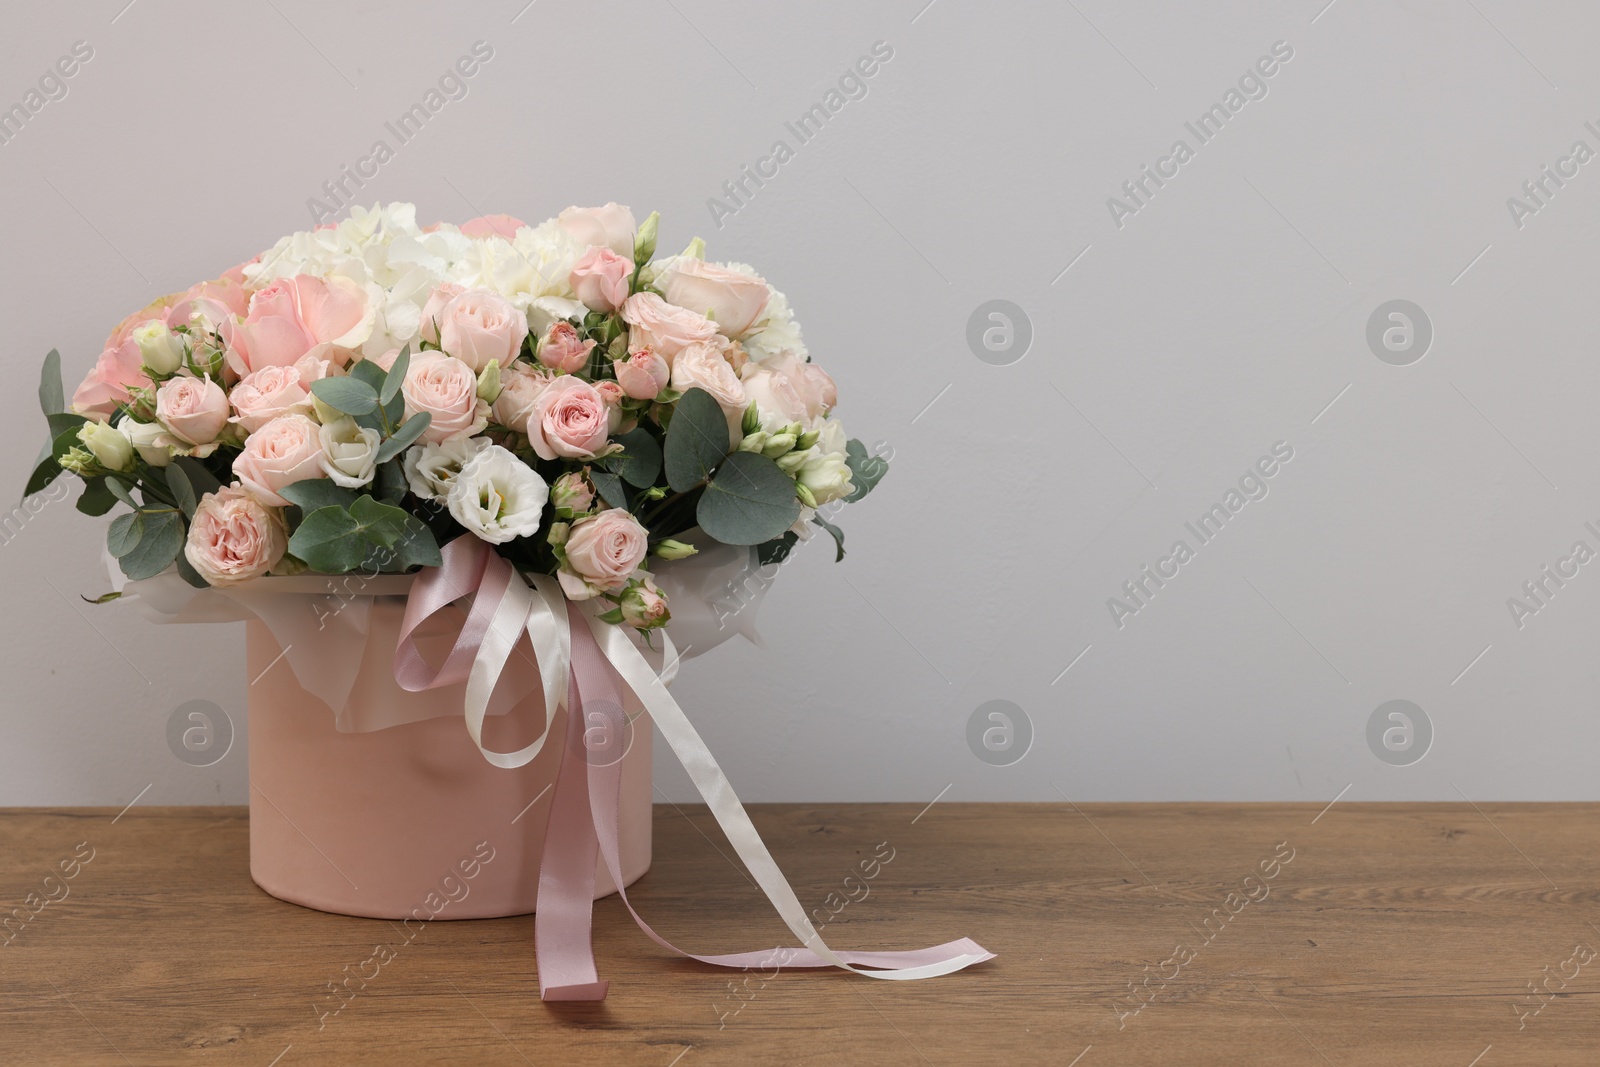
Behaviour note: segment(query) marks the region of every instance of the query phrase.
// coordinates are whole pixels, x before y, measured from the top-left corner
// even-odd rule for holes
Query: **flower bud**
[[[820,431],[812,430],[802,434],[798,437],[795,446],[797,450],[807,450],[815,446],[820,438]]]
[[[775,459],[791,451],[795,446],[797,438],[792,434],[786,432],[769,436],[766,443],[761,450],[763,455],[769,458]]]
[[[162,321],[151,320],[133,329],[131,337],[138,346],[144,366],[156,376],[166,376],[175,373],[181,366],[184,354],[182,342]]]
[[[640,267],[652,258],[657,244],[659,212],[652,212],[638,227],[634,241],[634,263]]]
[[[804,432],[804,427],[798,421],[787,424],[781,432],[792,435],[797,438]]]
[[[478,375],[476,393],[479,399],[492,405],[498,398],[501,391],[500,372],[500,366],[497,359],[491,359]]]
[[[92,477],[98,472],[99,468],[92,454],[84,449],[77,447],[71,447],[58,460],[58,464],[65,470],[86,478]]]
[[[624,621],[638,630],[651,630],[665,625],[670,619],[670,614],[665,596],[658,590],[651,578],[647,577],[642,581],[633,581],[620,597],[618,604]]]
[[[797,497],[806,507],[814,509],[818,506],[815,496],[809,488],[802,482],[796,481],[796,493]]]
[[[133,467],[134,450],[129,439],[107,422],[86,422],[80,427],[77,437],[84,444],[100,466],[111,471],[130,471]]]
[[[747,435],[755,433],[760,428],[760,416],[757,404],[753,402],[748,405],[743,414],[741,428],[743,433]]]
[[[560,548],[566,544],[570,531],[570,523],[556,522],[550,525],[547,537],[548,543],[554,548]]]
[[[685,258],[689,258],[703,260],[705,251],[705,241],[701,238],[695,237],[680,255]]]
[[[742,438],[737,447],[737,451],[750,452],[760,452],[765,448],[768,438],[767,434],[758,430]]]
[[[805,464],[810,454],[806,452],[790,451],[776,459],[777,465],[786,473],[792,475]]]
[[[698,549],[694,546],[671,539],[664,539],[656,543],[653,551],[656,556],[668,560],[676,560],[686,558],[697,553]]]
[[[554,482],[550,490],[550,501],[558,509],[566,509],[572,514],[587,512],[592,506],[595,496],[595,490],[583,471],[574,471],[563,475]]]

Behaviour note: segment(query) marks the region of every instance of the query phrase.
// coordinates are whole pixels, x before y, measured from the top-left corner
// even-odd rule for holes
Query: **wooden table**
[[[930,982],[876,982],[837,972],[787,972],[765,981],[671,957],[638,932],[615,897],[596,905],[596,952],[612,993],[604,1004],[545,1005],[538,1000],[530,918],[435,923],[399,950],[359,995],[327,1019],[328,986],[398,936],[392,924],[322,914],[269,898],[249,881],[243,808],[0,811],[0,900],[67,891],[0,947],[0,1064],[606,1064],[695,1067],[701,1063],[1175,1065],[1539,1065],[1600,1063],[1600,913],[1594,885],[1600,826],[1596,805],[1340,804],[1331,806],[978,804],[753,806],[753,817],[805,903],[821,905],[885,841],[893,856],[827,927],[833,945],[849,948],[917,947],[967,935],[999,954],[996,961]],[[665,937],[695,951],[724,952],[788,943],[785,931],[727,853],[703,808],[656,807],[656,861],[634,898]],[[44,882],[83,843],[94,853],[69,882]]]

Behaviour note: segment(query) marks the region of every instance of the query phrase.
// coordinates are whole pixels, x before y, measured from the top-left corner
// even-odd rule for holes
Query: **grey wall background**
[[[828,3],[768,8],[730,2],[208,5],[112,0],[91,5],[10,5],[0,101],[17,102],[79,40],[94,56],[0,151],[0,294],[14,414],[0,423],[17,494],[43,431],[32,398],[39,357],[58,345],[75,380],[122,315],[255,253],[310,221],[306,201],[359,157],[479,39],[494,57],[361,192],[362,201],[413,199],[426,220],[504,211],[538,221],[565,206],[616,200],[663,213],[663,248],[706,236],[713,256],[756,263],[797,307],[813,354],[838,377],[851,432],[894,449],[893,472],[872,498],[843,514],[851,555],[839,566],[816,544],[788,563],[761,610],[766,650],[735,642],[690,665],[676,691],[747,799],[1594,799],[1600,562],[1588,563],[1519,628],[1506,602],[1581,540],[1600,551],[1594,348],[1600,162],[1587,162],[1519,226],[1506,201],[1582,142],[1600,152],[1600,75],[1590,54],[1600,10],[1574,2],[1309,0],[1295,3]],[[245,798],[243,627],[153,627],[115,606],[94,608],[104,525],[57,501],[10,527],[0,554],[0,668],[7,682],[0,804],[241,803]],[[194,769],[168,752],[168,715],[191,698],[216,702],[242,735],[221,763]],[[1391,366],[1368,348],[1368,318],[1395,298],[1423,308],[1434,337],[1420,361]],[[1007,366],[979,360],[967,342],[969,316],[993,299],[1013,301],[1031,322],[1031,347]],[[1021,761],[994,767],[968,747],[968,718],[995,699],[1020,707],[1034,734]],[[894,55],[807,145],[786,129],[881,40]],[[1185,530],[1280,441],[1294,454],[1208,545]],[[1294,53],[1208,144],[1185,130],[1281,40]],[[1412,700],[1432,724],[1433,740],[1380,760],[1366,733],[1375,708]],[[1119,629],[1106,602],[1183,537],[1196,555]],[[719,229],[706,201],[783,139],[795,156]],[[1115,223],[1106,201],[1184,138],[1195,153],[1136,213]],[[683,773],[661,761],[657,776],[673,799],[693,798]]]

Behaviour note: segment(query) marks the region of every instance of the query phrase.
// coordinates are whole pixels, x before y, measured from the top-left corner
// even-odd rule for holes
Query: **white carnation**
[[[498,544],[538,532],[550,488],[541,476],[511,452],[500,446],[492,444],[465,464],[453,480],[446,500],[451,515],[474,535],[487,542]]]

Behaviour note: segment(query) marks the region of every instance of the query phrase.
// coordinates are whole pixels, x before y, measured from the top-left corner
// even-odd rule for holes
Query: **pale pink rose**
[[[764,280],[690,257],[679,257],[668,272],[657,283],[669,303],[695,312],[708,314],[726,337],[735,338],[746,332],[760,317],[770,299],[770,290]]]
[[[742,375],[742,383],[750,400],[755,402],[762,413],[779,417],[784,422],[800,422],[809,426],[829,412],[837,402],[836,386],[830,376],[817,365],[805,362],[793,353],[786,351],[765,363],[748,363]]]
[[[213,380],[182,376],[168,379],[157,389],[155,411],[157,419],[170,434],[189,445],[200,446],[212,443],[227,425],[229,408],[227,393]]]
[[[431,415],[430,426],[422,433],[422,440],[436,444],[455,437],[477,435],[487,426],[488,405],[478,398],[476,376],[471,367],[458,359],[431,351],[412,357],[402,389],[407,419],[422,411]]]
[[[592,310],[610,313],[620,308],[629,295],[629,281],[635,268],[632,260],[619,255],[604,247],[593,247],[577,261],[569,275],[569,281],[578,300]]]
[[[612,380],[601,380],[594,383],[594,387],[606,403],[609,414],[609,430],[613,435],[623,428],[625,413],[621,406],[627,395],[619,384]]]
[[[73,411],[97,421],[103,421],[131,399],[130,388],[148,388],[152,382],[141,370],[142,358],[138,346],[132,339],[133,330],[145,323],[154,320],[166,322],[173,306],[183,300],[185,294],[168,294],[123,319],[107,339],[95,364],[74,392],[71,405]]]
[[[575,513],[587,512],[596,500],[596,492],[585,470],[571,471],[558,478],[550,488],[550,502],[559,508],[566,508]]]
[[[434,288],[422,311],[420,332],[423,339],[435,345],[439,344],[439,325],[442,321],[444,309],[454,298],[465,291],[464,287],[454,283],[445,282]]]
[[[526,431],[535,453],[545,460],[559,458],[592,458],[606,445],[610,428],[610,410],[602,394],[592,385],[573,375],[563,375],[554,379],[538,397],[528,419]]]
[[[711,395],[728,417],[731,438],[735,443],[742,438],[741,426],[743,414],[749,403],[748,396],[739,379],[719,349],[708,344],[701,343],[687,346],[673,362],[671,382],[673,388],[685,392],[692,388],[699,388]]]
[[[638,399],[653,400],[669,382],[671,371],[667,363],[652,349],[645,346],[613,364],[617,382],[628,396]]]
[[[526,227],[527,223],[515,217],[505,214],[495,214],[478,217],[462,224],[459,229],[463,235],[475,238],[499,236],[511,241],[519,229]]]
[[[245,285],[243,269],[246,264],[240,264],[226,272],[218,279],[199,283],[183,293],[179,302],[201,299],[213,301],[225,307],[229,315],[242,317],[247,314],[250,294]]]
[[[629,351],[647,347],[654,349],[670,366],[679,351],[691,343],[714,343],[720,348],[727,342],[719,337],[718,324],[698,314],[670,304],[652,292],[641,292],[628,297],[621,310],[622,319],[630,326]]]
[[[591,351],[596,345],[595,340],[580,340],[574,325],[563,320],[559,320],[552,324],[537,346],[537,357],[539,362],[555,371],[568,374],[575,373],[586,365]]]
[[[266,367],[245,376],[228,395],[235,414],[230,420],[250,434],[272,419],[285,414],[310,414],[313,409],[310,388],[312,383],[327,376],[331,366],[329,362],[308,355],[290,367]]]
[[[291,365],[309,353],[343,367],[362,343],[370,336],[376,314],[362,285],[338,275],[325,280],[303,274],[275,281],[251,296],[248,313],[236,334],[236,341],[229,353],[229,363],[240,376],[264,367]]]
[[[318,424],[303,414],[289,414],[275,418],[247,437],[243,450],[234,460],[232,469],[239,482],[262,502],[278,507],[288,506],[290,502],[277,491],[301,480],[323,478],[322,457]]]
[[[189,527],[185,551],[186,559],[210,585],[225,585],[249,580],[265,574],[283,558],[287,549],[287,536],[281,515],[274,509],[264,505],[239,486],[228,486],[202,496]]]
[[[562,211],[557,218],[558,223],[564,230],[583,243],[593,246],[609,248],[612,252],[631,260],[633,256],[636,225],[630,209],[612,202],[597,208],[570,207]]]
[[[645,557],[648,545],[648,532],[626,509],[612,508],[573,523],[565,545],[566,565],[557,576],[569,599],[588,599],[603,592],[613,592],[623,587]]]
[[[527,315],[497,293],[486,290],[475,289],[459,293],[442,310],[438,319],[438,343],[445,353],[464,362],[476,372],[484,370],[492,359],[503,368],[509,366],[520,352],[528,333]]]
[[[538,398],[554,378],[554,373],[543,368],[536,368],[523,361],[516,361],[500,375],[501,392],[492,406],[494,420],[501,425],[525,435],[528,431],[528,422]]]

